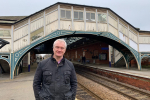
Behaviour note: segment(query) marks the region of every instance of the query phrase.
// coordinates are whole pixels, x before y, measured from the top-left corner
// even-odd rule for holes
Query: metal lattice
[[[66,41],[67,45],[69,45],[83,38],[81,37],[71,37],[63,39]]]

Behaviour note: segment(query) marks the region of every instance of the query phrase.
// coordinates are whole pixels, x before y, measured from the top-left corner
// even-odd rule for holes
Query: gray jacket
[[[36,100],[75,100],[77,85],[77,80],[75,70],[73,64],[68,60],[64,58],[63,58],[59,64],[56,61],[53,57],[52,55],[51,57],[47,59],[40,62],[36,70],[35,77],[34,75],[33,87]]]

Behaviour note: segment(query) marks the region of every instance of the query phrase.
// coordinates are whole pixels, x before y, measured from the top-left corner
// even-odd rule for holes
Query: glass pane
[[[61,10],[61,18],[65,18],[65,10]]]
[[[107,23],[107,15],[105,14],[98,14],[98,22]]]
[[[78,12],[74,11],[74,19],[78,19]]]
[[[71,19],[71,11],[66,11],[66,17],[67,19]]]
[[[91,20],[94,21],[95,21],[95,13],[91,13]]]
[[[79,12],[79,20],[83,20],[83,12]]]
[[[42,36],[43,36],[43,30],[44,28],[43,27],[39,29],[33,32],[32,32],[30,36],[31,36],[30,40],[33,41]]]
[[[0,30],[0,36],[6,37],[10,37],[11,35],[10,36],[10,31],[8,30]]]
[[[90,13],[86,13],[86,20],[89,20],[90,22]]]

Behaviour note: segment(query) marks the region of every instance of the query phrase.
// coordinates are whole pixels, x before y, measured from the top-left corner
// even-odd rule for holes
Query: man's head
[[[67,45],[64,39],[58,39],[54,41],[53,46],[54,57],[63,57],[64,54],[66,50],[67,46]]]

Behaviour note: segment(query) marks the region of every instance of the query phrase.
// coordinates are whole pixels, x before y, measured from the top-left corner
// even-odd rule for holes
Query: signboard
[[[99,56],[99,60],[107,60],[107,53],[100,53]]]

